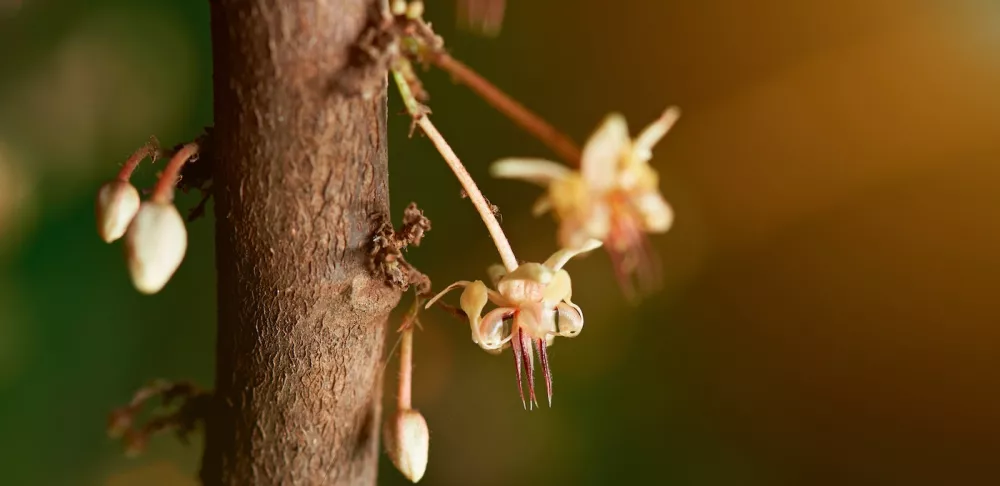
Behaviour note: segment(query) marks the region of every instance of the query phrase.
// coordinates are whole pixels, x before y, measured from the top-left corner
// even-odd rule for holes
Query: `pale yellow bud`
[[[390,10],[392,14],[397,16],[404,15],[407,9],[407,4],[406,0],[392,0],[390,6]]]
[[[406,9],[406,16],[407,18],[416,20],[421,18],[424,12],[424,4],[422,0],[411,0]]]
[[[104,184],[99,190],[96,202],[96,216],[98,233],[105,242],[110,243],[122,237],[139,209],[140,203],[140,197],[136,188],[126,181],[116,180]]]
[[[427,424],[424,418],[417,410],[398,410],[383,426],[383,438],[388,455],[394,465],[406,478],[415,483],[420,481],[426,470],[429,448],[429,432]]]
[[[159,202],[148,201],[143,203],[125,234],[125,244],[128,266],[134,286],[141,292],[147,294],[154,294],[163,288],[180,265],[186,252],[187,238],[184,220],[172,204]]]

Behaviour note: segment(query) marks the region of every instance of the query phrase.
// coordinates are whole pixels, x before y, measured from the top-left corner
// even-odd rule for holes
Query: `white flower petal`
[[[642,217],[645,231],[653,233],[662,233],[668,231],[672,225],[674,217],[673,210],[660,193],[659,192],[646,192],[632,198],[631,202]]]
[[[491,175],[498,178],[522,179],[545,187],[554,180],[562,178],[571,173],[571,169],[561,164],[544,159],[522,158],[507,158],[494,162],[490,168]]]
[[[602,241],[595,239],[590,239],[585,241],[582,245],[575,247],[565,248],[556,252],[545,261],[544,266],[558,273],[569,260],[577,255],[591,251],[602,246]]]
[[[680,115],[680,110],[676,107],[670,107],[655,121],[642,131],[633,144],[633,157],[638,162],[648,162],[652,157],[652,149],[672,127],[678,119]]]
[[[615,113],[606,117],[602,124],[589,139],[583,150],[581,160],[581,172],[590,187],[600,190],[605,189],[614,185],[621,157],[625,155],[624,151],[628,149],[630,142],[626,121],[622,115]]]

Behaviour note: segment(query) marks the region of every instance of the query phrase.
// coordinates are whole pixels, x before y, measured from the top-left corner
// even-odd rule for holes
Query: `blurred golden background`
[[[622,111],[636,131],[673,103],[683,108],[682,119],[656,150],[653,162],[678,216],[673,230],[653,239],[665,263],[666,287],[636,308],[624,303],[604,253],[571,262],[577,302],[585,309],[588,325],[580,336],[551,349],[556,389],[553,409],[522,411],[514,383],[512,359],[485,354],[470,342],[466,326],[440,312],[427,313],[415,342],[415,404],[428,418],[432,434],[429,470],[422,484],[669,484],[673,485],[1000,484],[1000,2],[967,0],[710,1],[509,0],[502,33],[493,40],[455,30],[454,3],[430,1],[427,15],[458,57],[582,142],[608,111]],[[158,296],[142,297],[129,284],[119,245],[105,246],[94,232],[93,201],[97,188],[151,134],[170,145],[191,138],[212,122],[208,2],[0,0],[0,451],[0,485],[189,485],[198,465],[200,446],[160,437],[140,459],[126,459],[104,432],[106,414],[151,378],[190,379],[209,385],[213,375],[214,285],[212,219],[191,223],[189,254],[174,280]],[[394,215],[416,200],[434,222],[433,232],[407,256],[440,285],[462,278],[482,278],[497,256],[471,205],[459,199],[459,186],[425,139],[407,139],[408,123],[398,98],[390,98],[390,166]],[[544,148],[440,71],[424,74],[436,122],[502,215],[507,234],[523,259],[543,259],[556,247],[552,220],[528,215],[538,190],[525,184],[488,179],[487,163],[504,156],[551,156]],[[383,459],[381,484],[405,484]],[[143,165],[137,183],[150,186],[156,169]],[[195,205],[197,193],[180,198],[182,209]]]

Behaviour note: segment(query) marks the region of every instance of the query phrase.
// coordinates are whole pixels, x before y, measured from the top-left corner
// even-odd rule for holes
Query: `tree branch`
[[[378,77],[370,100],[336,88],[353,67],[349,49],[364,29],[373,2],[366,0],[212,0],[215,106],[213,190],[216,216],[219,317],[215,407],[207,422],[207,441],[201,476],[205,485],[295,484],[354,485],[375,484],[378,456],[382,357],[388,312],[397,304],[401,293],[368,273],[366,249],[379,221],[388,220],[385,75]]]

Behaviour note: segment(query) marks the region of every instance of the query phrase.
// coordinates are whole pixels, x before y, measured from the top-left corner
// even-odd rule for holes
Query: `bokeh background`
[[[467,328],[442,313],[428,313],[416,341],[415,405],[427,416],[433,436],[426,485],[582,484],[761,485],[866,484],[1000,484],[1000,6],[1000,2],[966,0],[682,1],[510,0],[502,33],[493,40],[455,31],[454,2],[430,0],[427,13],[455,54],[582,142],[608,111],[622,111],[636,131],[673,103],[683,108],[682,120],[654,152],[664,192],[677,211],[675,229],[654,239],[665,265],[666,287],[637,307],[628,306],[616,288],[607,257],[599,253],[572,263],[576,300],[587,310],[586,332],[552,348],[556,407],[524,412],[515,392],[512,359],[487,355],[469,341]],[[170,436],[154,440],[145,456],[128,460],[104,433],[106,413],[152,377],[212,382],[214,334],[213,230],[211,218],[191,224],[189,255],[173,281],[158,296],[142,297],[130,287],[119,245],[104,245],[95,234],[92,204],[96,189],[151,134],[169,145],[189,139],[212,121],[208,2],[0,0],[0,485],[191,485],[200,455],[200,439],[186,447]],[[407,256],[440,284],[481,275],[497,255],[455,182],[425,139],[407,140],[408,122],[396,97],[391,98],[391,200],[397,217],[409,201],[418,201],[435,223],[423,246]],[[487,163],[502,156],[551,154],[442,72],[424,74],[438,125],[503,214],[503,223],[521,258],[542,259],[555,249],[553,223],[527,216],[536,188],[487,178]],[[380,483],[405,484],[385,459]],[[137,182],[148,187],[156,169],[144,165]],[[180,199],[182,209],[198,202],[193,193]]]

